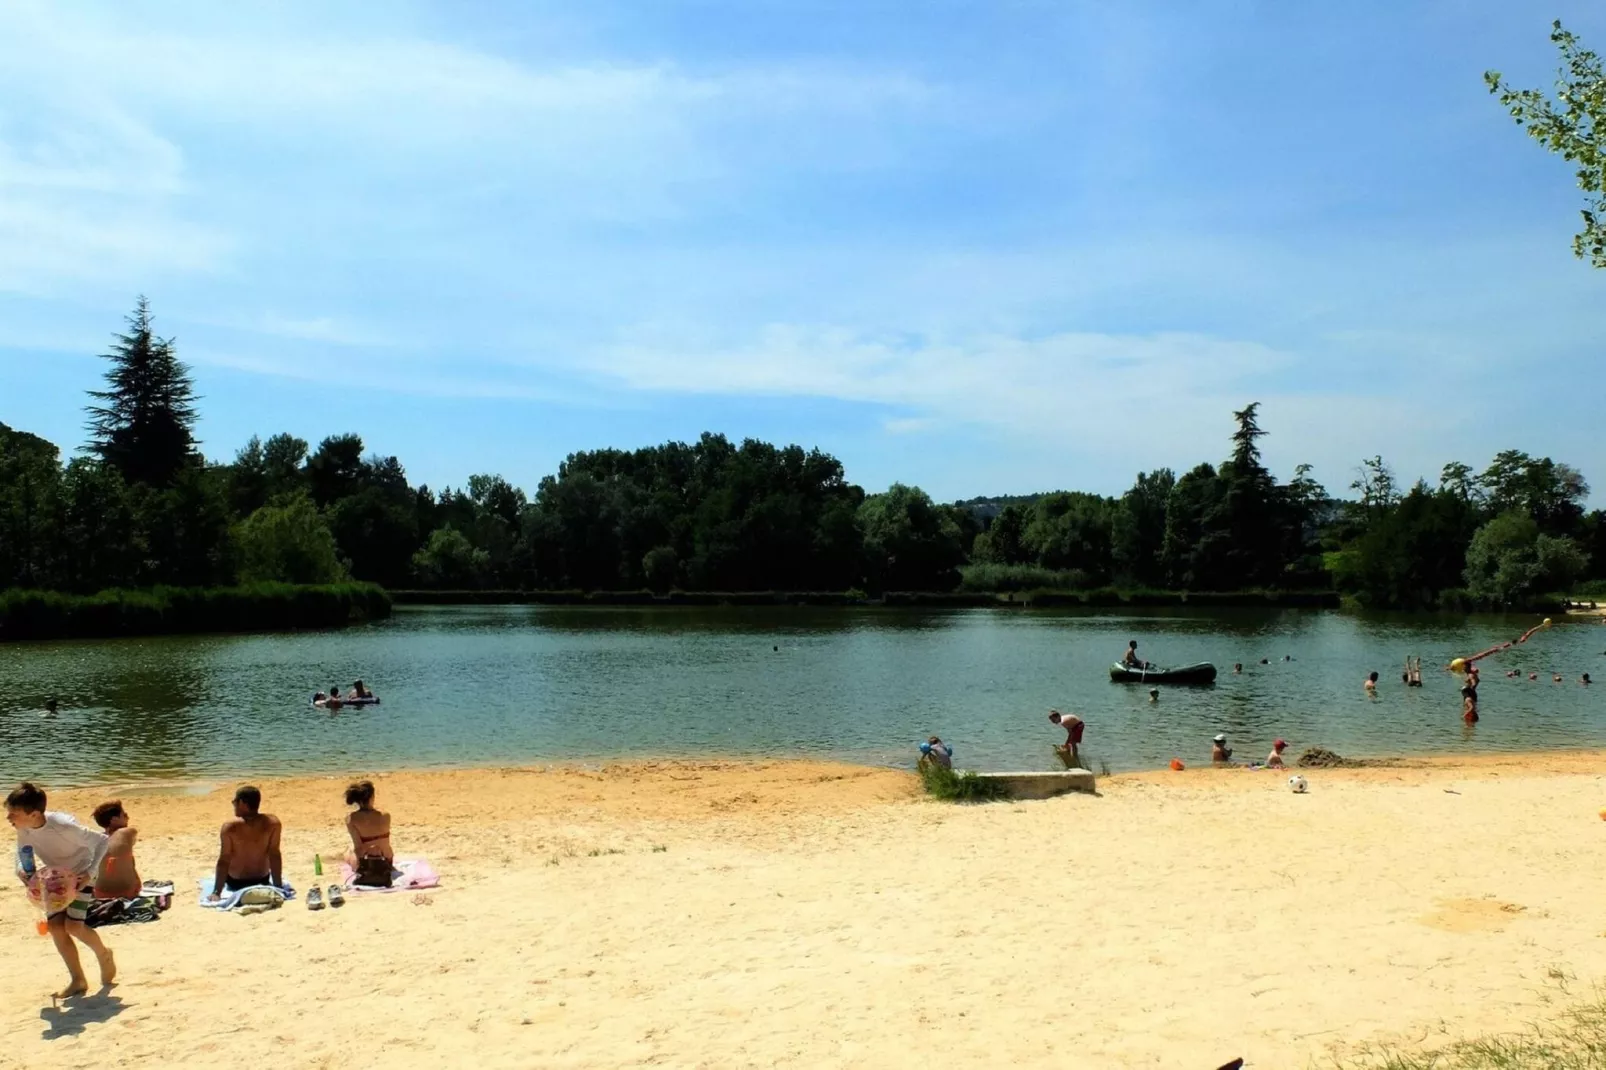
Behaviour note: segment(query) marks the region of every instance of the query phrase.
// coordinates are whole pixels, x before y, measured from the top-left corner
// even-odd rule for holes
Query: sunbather
[[[260,885],[282,886],[282,860],[280,851],[281,823],[275,815],[260,813],[261,792],[253,786],[242,786],[235,794],[233,801],[235,817],[221,827],[221,848],[211,897],[218,900],[225,893]]]
[[[96,897],[102,899],[134,898],[140,895],[143,883],[138,873],[134,855],[134,847],[138,832],[130,824],[130,818],[119,799],[100,804],[93,812],[93,819],[108,836],[107,850],[101,861],[94,888]]]
[[[355,873],[355,883],[368,886],[390,887],[394,856],[390,839],[391,819],[389,814],[373,807],[375,788],[369,780],[350,784],[345,793],[346,804],[358,807],[348,815],[346,824],[354,849],[346,858]]]

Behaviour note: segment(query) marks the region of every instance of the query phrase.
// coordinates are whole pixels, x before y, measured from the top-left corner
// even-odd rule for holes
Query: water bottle
[[[26,878],[32,878],[36,872],[36,863],[33,849],[31,845],[21,845],[17,851],[19,872]]]
[[[323,869],[321,859],[321,854],[315,854],[315,861],[314,870],[315,876],[321,877],[323,874]]]

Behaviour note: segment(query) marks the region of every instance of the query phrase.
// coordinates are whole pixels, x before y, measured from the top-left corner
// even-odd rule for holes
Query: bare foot
[[[109,986],[114,983],[117,972],[116,963],[111,949],[107,948],[99,958],[101,980],[102,986]]]
[[[88,991],[87,981],[81,977],[71,979],[70,984],[64,989],[51,995],[53,999],[60,1000],[86,995]]]

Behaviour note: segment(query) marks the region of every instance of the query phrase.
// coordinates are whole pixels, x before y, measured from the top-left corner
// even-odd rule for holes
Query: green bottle
[[[315,854],[315,859],[314,870],[315,876],[323,876],[323,869],[321,859],[321,854]]]

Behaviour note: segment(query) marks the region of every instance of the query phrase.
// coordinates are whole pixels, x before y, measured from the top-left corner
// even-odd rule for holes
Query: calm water
[[[1531,618],[1383,618],[1314,611],[1129,613],[981,611],[596,609],[508,607],[401,608],[391,621],[337,633],[0,645],[0,782],[30,777],[56,785],[97,781],[589,759],[627,755],[803,755],[906,765],[916,741],[934,732],[954,742],[961,765],[983,768],[1053,768],[1050,744],[1063,736],[1045,720],[1050,704],[1085,716],[1089,757],[1119,770],[1208,757],[1210,736],[1224,730],[1241,757],[1263,756],[1275,735],[1356,755],[1606,746],[1606,685],[1578,686],[1580,672],[1606,677],[1606,626],[1564,623],[1485,663],[1481,724],[1463,728],[1456,680],[1434,667],[1520,634]],[[1163,688],[1159,704],[1149,704],[1145,689],[1109,683],[1106,670],[1131,636],[1159,664],[1213,660],[1224,672],[1213,688]],[[312,690],[361,677],[385,700],[380,707],[331,715],[308,707]],[[1427,686],[1408,690],[1398,680],[1406,653],[1422,655]],[[1383,673],[1379,698],[1367,699],[1359,685],[1373,668]],[[64,710],[52,720],[38,712],[52,694]]]

